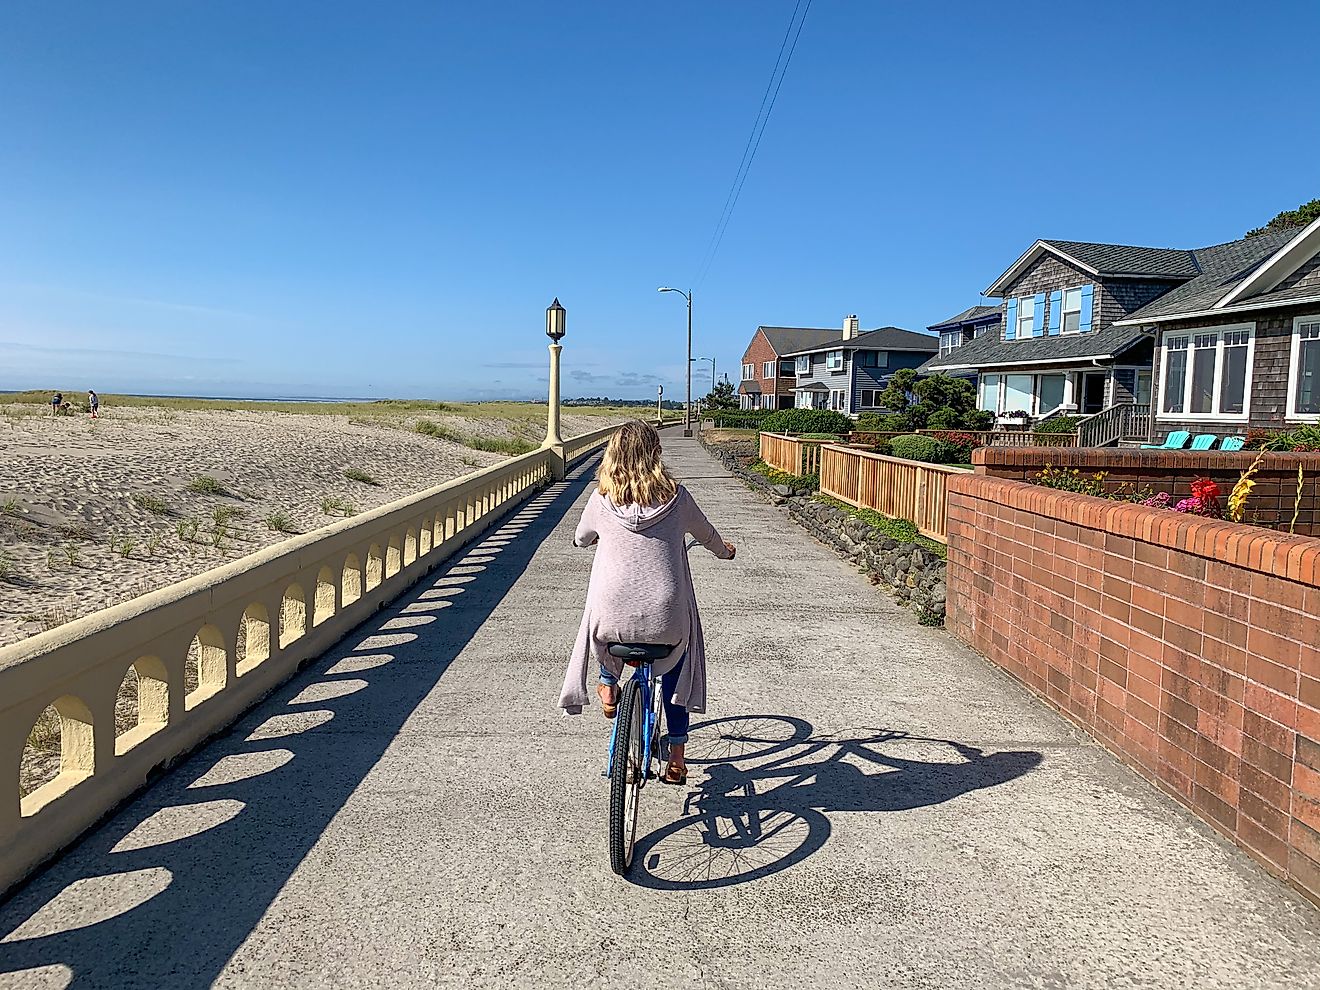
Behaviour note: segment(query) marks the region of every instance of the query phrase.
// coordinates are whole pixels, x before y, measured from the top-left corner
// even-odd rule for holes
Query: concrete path
[[[597,711],[569,720],[554,710],[565,658],[576,629],[591,555],[569,545],[588,481],[581,476],[555,488],[356,633],[220,739],[195,754],[0,907],[0,987],[714,987],[1320,987],[1320,914],[941,631],[923,628],[771,507],[734,482],[693,441],[667,441],[668,458],[740,554],[732,565],[692,552],[711,652],[711,713],[695,722],[691,787],[645,790],[639,863],[627,881],[609,873],[604,838],[606,724]]]

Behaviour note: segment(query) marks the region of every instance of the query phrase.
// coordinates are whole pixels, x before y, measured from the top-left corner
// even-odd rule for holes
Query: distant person
[[[88,392],[88,402],[90,417],[94,419],[99,417],[99,398],[95,392],[89,389]]]
[[[55,392],[51,400],[52,412],[52,416],[57,416],[59,413],[63,405],[63,397],[61,392]]]

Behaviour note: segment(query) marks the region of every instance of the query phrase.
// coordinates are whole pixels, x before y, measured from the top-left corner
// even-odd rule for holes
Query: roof
[[[929,325],[928,329],[934,331],[944,328],[985,321],[991,318],[998,320],[1002,318],[1002,311],[1000,306],[984,305],[975,305],[939,323]]]
[[[791,351],[815,347],[842,338],[842,329],[800,328],[759,326],[758,330],[763,333],[777,355],[782,356]]]
[[[785,353],[781,351],[781,356],[792,356],[826,350],[846,350],[867,349],[936,353],[939,347],[938,336],[890,326],[864,332],[853,338],[846,340],[835,338],[813,345],[804,346],[795,351]]]
[[[1202,272],[1194,279],[1179,286],[1126,317],[1116,325],[1133,326],[1191,315],[1238,311],[1320,297],[1320,284],[1305,273],[1306,262],[1320,253],[1320,220],[1301,231],[1270,232],[1193,251]],[[1268,285],[1270,265],[1289,265],[1288,253],[1292,255],[1293,267],[1272,286]],[[1261,287],[1255,294],[1239,294],[1239,290],[1248,289],[1253,281]]]
[[[947,355],[934,358],[923,367],[932,372],[960,368],[986,368],[998,365],[1007,366],[1047,361],[1065,363],[1095,359],[1111,359],[1132,347],[1145,336],[1139,327],[1111,326],[1096,332],[1041,336],[1022,340],[1003,340],[999,334],[988,334],[964,344]]]
[[[1196,277],[1200,271],[1190,250],[1087,242],[1042,239],[1037,241],[985,290],[985,295],[997,297],[1042,255],[1051,254],[1096,277],[1119,278],[1146,278],[1160,280],[1182,281]]]

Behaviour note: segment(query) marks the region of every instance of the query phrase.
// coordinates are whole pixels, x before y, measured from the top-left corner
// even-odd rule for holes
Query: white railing
[[[191,578],[0,649],[0,893],[143,785],[149,774],[220,730],[375,611],[564,471],[566,465],[603,445],[618,426],[610,426],[503,462],[310,533],[292,538]],[[20,774],[28,736],[42,712],[53,705],[59,720],[59,770],[53,779],[20,797]],[[115,704],[130,669],[137,680],[137,722],[117,728]]]

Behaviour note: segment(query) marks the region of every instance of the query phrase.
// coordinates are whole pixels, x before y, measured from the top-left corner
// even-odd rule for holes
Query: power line
[[[732,184],[696,278],[695,285],[700,287],[715,259],[745,183],[798,43],[812,0],[798,0],[779,50],[775,63]],[[791,34],[793,40],[785,58],[785,50]]]

